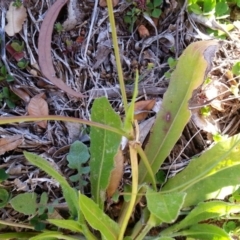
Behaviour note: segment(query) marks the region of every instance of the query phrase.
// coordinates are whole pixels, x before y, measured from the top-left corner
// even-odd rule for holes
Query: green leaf
[[[180,137],[185,126],[189,121],[191,114],[188,108],[188,102],[192,96],[193,90],[199,87],[203,82],[207,73],[207,69],[210,69],[211,63],[211,58],[213,57],[218,45],[215,41],[200,41],[191,44],[186,48],[179,59],[175,70],[171,75],[170,83],[166,92],[164,95],[161,109],[157,115],[155,123],[151,131],[150,137],[145,149],[145,152],[151,166],[154,174],[156,173]],[[139,182],[140,184],[151,180],[150,176],[146,170],[144,163],[141,161],[139,165]]]
[[[48,219],[47,221],[52,224],[53,224],[58,227],[61,228],[71,230],[73,232],[77,232],[82,233],[83,231],[81,226],[77,221],[71,220],[66,220],[52,219]]]
[[[158,7],[162,5],[161,4],[163,3],[163,0],[153,0],[153,3],[154,7]]]
[[[5,181],[7,178],[8,180],[9,175],[6,173],[4,169],[0,169],[0,182]]]
[[[16,41],[15,41],[11,43],[11,47],[17,52],[22,52],[24,48],[24,42]]]
[[[38,213],[40,215],[42,215],[47,207],[48,197],[47,193],[45,192],[44,191],[41,195],[39,204]]]
[[[240,62],[236,62],[233,66],[232,68],[232,72],[234,75],[239,76],[240,74]]]
[[[148,188],[146,195],[147,201],[147,207],[152,214],[158,218],[163,222],[170,223],[174,222],[178,216],[181,208],[183,204],[186,194],[181,192],[177,193],[165,194],[160,193],[162,192],[156,192]]]
[[[217,17],[225,15],[229,12],[229,8],[227,3],[228,2],[224,0],[220,0],[220,1],[216,3],[216,9],[215,7],[216,15]]]
[[[8,202],[9,198],[9,194],[7,190],[2,188],[0,188],[0,208],[6,207],[5,206]]]
[[[151,16],[155,18],[159,18],[162,12],[161,9],[156,8],[156,9],[153,10],[151,14]]]
[[[27,152],[24,152],[24,156],[25,156],[27,160],[36,166],[44,171],[49,175],[51,176],[56,180],[57,180],[61,187],[63,192],[64,197],[67,203],[72,216],[73,217],[77,217],[79,212],[78,209],[78,203],[77,192],[72,188],[70,186],[64,177],[59,174],[45,159],[35,154]]]
[[[238,204],[233,204],[221,201],[213,201],[209,202],[206,202],[200,203],[192,210],[190,212],[181,222],[170,227],[165,230],[162,231],[162,234],[170,233],[179,231],[179,230],[187,228],[200,222],[205,220],[217,218],[225,216],[228,216],[229,214],[236,213],[240,211],[240,205]]]
[[[163,192],[179,191],[183,191],[187,193],[184,205],[184,207],[194,205],[204,200],[213,198],[217,198],[225,196],[240,184],[239,181],[239,175],[237,175],[237,171],[239,171],[240,167],[240,161],[239,157],[240,151],[240,133],[226,140],[217,143],[210,149],[204,152],[200,157],[193,159],[187,167],[181,172],[172,178],[168,180],[166,184],[162,189]]]
[[[119,229],[120,231],[118,224],[115,222],[101,210],[95,202],[89,198],[81,194],[79,196],[79,206],[85,218],[91,227],[95,229],[100,231],[103,239],[112,239],[110,240],[118,239]]]
[[[51,231],[46,231],[42,233],[41,233],[34,237],[28,239],[31,240],[54,240],[58,239],[65,240],[77,240],[80,238],[78,237],[73,237],[68,235],[68,236],[65,235],[56,231],[57,232]]]
[[[74,182],[79,181],[80,189],[84,186],[85,186],[87,182],[82,179],[82,175],[84,174],[88,174],[90,172],[90,168],[88,167],[83,167],[82,164],[85,164],[88,160],[90,156],[88,150],[87,146],[83,144],[83,143],[79,141],[75,141],[70,147],[70,151],[68,155],[67,156],[67,161],[69,162],[68,167],[72,169],[76,169],[78,172],[79,173],[70,177],[70,180]]]
[[[189,12],[192,12],[196,14],[202,14],[202,10],[198,4],[193,4],[189,6]]]
[[[216,0],[205,0],[203,3],[203,11],[204,13],[208,13],[212,12],[216,5]]]
[[[15,210],[26,215],[34,215],[36,212],[37,207],[37,203],[36,201],[37,197],[35,193],[22,193],[24,194],[19,194],[15,197],[10,200],[10,203],[14,209]]]
[[[186,230],[179,232],[179,236],[185,236],[192,237],[195,239],[214,240],[231,240],[230,236],[223,230],[215,226],[208,224],[199,224],[191,226],[188,230]]]
[[[108,186],[111,172],[114,168],[114,157],[118,150],[121,140],[121,136],[115,133],[102,129],[91,127],[90,137],[91,141],[90,150],[91,155],[90,168],[91,172],[90,176],[91,184],[91,190],[94,201],[102,208],[105,200],[105,192]],[[110,126],[117,128],[121,128],[121,120],[118,114],[115,113],[108,101],[105,97],[101,97],[103,98],[96,99],[93,104],[91,116],[91,120],[96,122],[103,123]]]
[[[199,182],[188,189],[186,190],[187,194],[187,196],[185,200],[184,206],[189,206],[194,205],[201,201],[203,201],[209,199],[223,199],[227,196],[229,195],[236,190],[236,188],[240,186],[239,178],[240,166],[239,164],[238,166],[234,166],[223,170]]]

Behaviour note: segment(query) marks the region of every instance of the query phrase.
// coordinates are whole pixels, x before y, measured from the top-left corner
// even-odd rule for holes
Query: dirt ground
[[[14,81],[1,81],[0,90],[7,89],[18,96],[2,98],[0,111],[0,115],[4,117],[29,115],[31,111],[39,111],[39,115],[59,115],[80,118],[90,120],[92,101],[101,96],[106,96],[117,113],[124,117],[123,107],[120,92],[107,9],[90,0],[77,1],[71,0],[62,8],[55,23],[59,23],[59,29],[54,28],[52,32],[44,32],[42,38],[39,37],[43,20],[56,0],[24,0],[23,4],[26,9],[26,17],[21,31],[10,36],[4,31],[7,23],[6,17],[11,1],[1,0],[1,66],[5,66],[9,75],[13,77]],[[169,79],[165,74],[169,69],[168,58],[177,59],[190,43],[201,40],[206,40],[216,38],[208,33],[206,27],[195,21],[190,14],[186,12],[186,6],[183,2],[174,0],[166,1],[161,5],[162,15],[153,21],[150,17],[144,16],[144,1],[130,1],[120,0],[114,9],[118,40],[127,94],[130,102],[133,90],[135,68],[139,70],[140,76],[138,101],[156,99],[156,105],[143,122],[155,115],[164,93],[168,86]],[[234,95],[231,89],[238,88],[238,78],[234,78],[230,71],[234,63],[240,58],[239,29],[237,25],[222,41],[213,63],[212,69],[208,77],[212,80],[210,84],[196,91],[191,102],[193,116],[170,155],[162,167],[167,177],[171,177],[184,168],[188,163],[190,158],[199,154],[212,144],[214,131],[231,136],[240,132],[239,111],[240,106],[238,92]],[[90,145],[89,129],[83,125],[57,121],[50,121],[39,123],[25,123],[0,125],[0,138],[10,139],[7,147],[2,144],[0,152],[0,168],[5,169],[9,177],[4,183],[4,187],[14,196],[19,193],[34,192],[39,195],[44,192],[48,193],[50,201],[59,200],[58,215],[65,206],[59,185],[42,171],[31,165],[24,158],[23,151],[29,151],[40,155],[46,159],[67,179],[75,172],[67,167],[66,157],[69,152],[70,146],[76,139]],[[85,94],[85,99],[77,98],[55,86],[52,81],[47,78],[39,64],[39,56],[44,55],[47,49],[51,59],[47,58],[44,67],[49,70],[48,59],[52,62],[56,74],[56,78],[60,79],[75,92]],[[0,210],[0,218],[11,222],[28,221],[25,217],[8,206]],[[138,15],[131,31],[129,24],[125,24],[124,17],[134,6],[142,7],[142,13]],[[202,117],[199,112],[199,106],[205,106],[207,102],[211,109],[211,115],[206,118]],[[131,181],[131,165],[126,161],[124,172],[123,182]],[[17,53],[8,46],[17,41],[24,44],[23,50]],[[148,31],[147,35],[142,36],[138,28],[142,24]],[[109,214],[116,218],[117,212],[117,207],[111,207]],[[19,59],[28,63],[25,68],[20,68],[17,64]],[[44,45],[48,38],[52,39],[50,50]],[[90,194],[90,187],[88,183],[84,190],[85,194]],[[31,100],[34,107],[29,108]],[[44,111],[47,104],[48,112]],[[89,182],[89,176],[85,180]]]

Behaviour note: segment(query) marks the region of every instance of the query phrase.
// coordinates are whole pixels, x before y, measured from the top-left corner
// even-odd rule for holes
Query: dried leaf
[[[20,98],[25,102],[28,103],[30,101],[30,97],[29,94],[22,89],[14,86],[10,86],[11,90]]]
[[[99,6],[102,7],[106,7],[107,5],[107,4],[106,0],[100,0],[99,2]],[[120,1],[118,0],[112,0],[113,7],[117,6],[118,2]]]
[[[146,118],[149,113],[150,109],[151,111],[154,105],[155,105],[156,101],[155,99],[150,99],[152,100],[148,100],[140,101],[136,103],[135,104],[135,112],[134,119],[140,121]]]
[[[23,23],[25,20],[27,16],[26,10],[24,6],[22,4],[22,6],[18,8],[12,5],[15,3],[13,1],[10,5],[9,9],[7,12],[6,16],[8,23],[5,27],[6,34],[7,33],[9,36],[13,36],[17,33],[21,31]]]
[[[47,116],[49,113],[48,105],[46,101],[42,98],[42,94],[37,94],[39,95],[34,96],[30,101],[27,108],[29,115],[36,116]],[[38,124],[37,125],[43,128],[46,128],[47,126],[47,121],[41,121],[36,123]]]
[[[0,155],[3,155],[5,152],[13,150],[19,146],[22,142],[23,140],[21,135],[14,135],[14,136],[3,138],[0,139]]]
[[[57,18],[58,14],[61,9],[68,1],[66,0],[57,0],[48,10],[48,11],[44,19],[40,30],[38,42],[38,46],[39,64],[43,75],[57,87],[62,90],[73,96],[78,97],[76,98],[81,98],[85,97],[84,95],[79,92],[77,92],[72,89],[68,86],[60,79],[56,77],[56,75],[51,56],[51,40],[54,23]]]
[[[144,25],[140,25],[138,28],[138,31],[140,38],[145,38],[150,36],[150,34],[148,30]]]
[[[123,150],[119,150],[117,154],[116,154],[114,158],[115,166],[115,167],[111,173],[111,175],[109,183],[107,190],[107,196],[110,197],[114,194],[118,187],[121,180],[123,176],[124,158],[122,151]]]

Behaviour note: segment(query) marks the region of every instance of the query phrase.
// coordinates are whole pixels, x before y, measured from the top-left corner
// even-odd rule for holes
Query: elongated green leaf
[[[50,232],[46,231],[42,233],[37,235],[37,236],[30,238],[30,240],[53,240],[57,239],[66,240],[76,240],[80,238],[78,237],[67,236],[59,232],[49,231]]]
[[[33,215],[36,213],[37,205],[36,199],[37,199],[36,193],[22,193],[24,194],[19,194],[10,200],[10,203],[15,210],[26,215]]]
[[[198,224],[193,226],[187,230],[181,231],[178,236],[186,236],[191,237],[195,239],[214,240],[231,240],[231,239],[225,231],[213,225],[205,224]]]
[[[145,150],[147,157],[154,173],[158,171],[163,162],[166,158],[179,138],[185,126],[189,120],[191,115],[188,109],[188,102],[192,96],[193,90],[199,87],[203,82],[208,70],[210,70],[211,60],[217,48],[217,43],[214,41],[201,41],[191,44],[186,48],[181,57],[180,57],[175,70],[172,75],[168,89],[164,95],[162,106],[160,111],[157,116],[155,124],[151,132],[150,138]],[[146,181],[150,181],[150,178],[145,168],[144,164],[140,161],[139,178],[139,183],[142,183]]]
[[[213,218],[217,218],[219,217],[228,215],[228,214],[240,212],[240,205],[238,204],[234,204],[221,201],[213,201],[209,202],[203,202],[197,205],[181,222],[170,227],[165,230],[162,231],[162,234],[170,233],[178,231],[199,223],[199,222]]]
[[[175,221],[179,214],[181,208],[183,204],[186,194],[181,192],[177,193],[176,192],[169,194],[163,194],[160,192],[156,192],[152,190],[149,188],[147,191],[146,195],[147,201],[147,207],[151,213],[163,222],[170,223]]]
[[[179,191],[183,191],[187,193],[187,196],[185,200],[184,206],[188,206],[196,204],[206,199],[215,198],[219,199],[221,191],[226,191],[225,187],[231,188],[225,193],[225,197],[228,193],[229,195],[229,190],[233,190],[239,183],[239,177],[236,175],[239,168],[240,162],[239,156],[240,152],[240,133],[228,139],[218,143],[210,149],[204,152],[199,158],[193,159],[187,167],[181,172],[171,179],[169,179],[165,186],[162,189],[163,192]],[[229,168],[232,169],[230,173],[228,170]],[[235,176],[237,179],[233,179]],[[231,177],[231,183],[229,180]]]
[[[8,203],[10,195],[9,197],[9,195],[8,191],[6,189],[0,188],[0,208],[2,208]]]
[[[25,156],[27,160],[36,166],[44,171],[49,175],[53,177],[54,179],[58,181],[62,189],[64,197],[68,205],[70,211],[73,217],[78,217],[78,212],[79,214],[78,207],[78,203],[77,192],[72,188],[70,186],[64,177],[59,174],[45,159],[35,154],[27,152],[24,152],[24,156]]]
[[[238,165],[223,170],[199,182],[188,189],[186,191],[187,195],[183,206],[185,207],[195,205],[201,201],[203,201],[209,199],[223,199],[227,196],[233,193],[240,185],[240,175],[239,177],[240,169],[240,165]]]
[[[109,183],[111,171],[114,169],[114,157],[118,151],[121,139],[121,136],[115,133],[107,131],[108,130],[100,129],[95,127],[91,127],[91,131],[90,135],[91,141],[90,151],[91,155],[90,165],[90,169],[91,191],[94,200],[102,209],[105,198],[105,193]],[[93,121],[106,124],[116,128],[121,128],[121,121],[119,115],[115,113],[108,101],[105,97],[95,100],[92,108],[91,119]]]
[[[81,194],[80,193],[79,200],[79,205],[81,210],[84,215],[85,218],[91,227],[101,232],[103,239],[110,239],[112,240],[117,239],[120,230],[118,224],[115,222],[101,210],[97,204],[91,199]]]
[[[7,233],[0,233],[0,240],[13,239],[31,239],[29,238],[38,234],[35,232],[9,232]]]
[[[57,227],[70,230],[74,232],[77,232],[82,233],[83,231],[81,225],[80,226],[79,222],[73,220],[69,220],[55,219],[48,219],[47,221],[51,223],[52,224],[56,225]]]

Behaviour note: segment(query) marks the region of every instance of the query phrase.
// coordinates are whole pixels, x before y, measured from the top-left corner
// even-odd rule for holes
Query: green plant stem
[[[126,94],[124,81],[122,68],[119,51],[118,43],[117,38],[115,21],[114,16],[113,9],[112,0],[107,0],[108,12],[109,18],[112,34],[113,44],[115,56],[116,62],[117,70],[119,81],[121,93],[122,98],[125,112],[127,112],[128,105],[127,102],[127,98]]]
[[[151,179],[153,189],[156,191],[157,191],[157,189],[155,177],[151,167],[148,160],[146,155],[141,146],[139,145],[137,145],[136,148],[137,151],[141,158],[141,159],[143,162],[146,168]]]
[[[132,171],[132,185],[131,198],[125,215],[121,225],[120,226],[120,231],[119,235],[118,240],[122,240],[124,236],[125,231],[129,220],[131,216],[132,212],[134,208],[137,195],[138,191],[138,163],[136,147],[137,142],[130,142],[129,145],[130,155]]]
[[[46,120],[51,120],[60,121],[71,122],[89,125],[90,126],[92,126],[110,131],[116,133],[129,139],[132,139],[132,136],[121,129],[119,129],[106,125],[103,124],[90,121],[76,118],[71,117],[67,117],[58,115],[47,115],[49,116],[44,116],[38,117],[30,116],[10,117],[0,117],[0,125],[6,124],[10,124],[16,122],[36,122]]]
[[[154,226],[153,222],[155,222],[151,219],[152,215],[151,213],[150,216],[147,222],[143,228],[142,229],[140,233],[135,239],[136,240],[140,240],[144,239],[144,238],[148,233]]]
[[[29,225],[22,224],[16,223],[5,221],[0,220],[0,224],[10,226],[22,228],[25,228],[34,230],[34,227]]]

